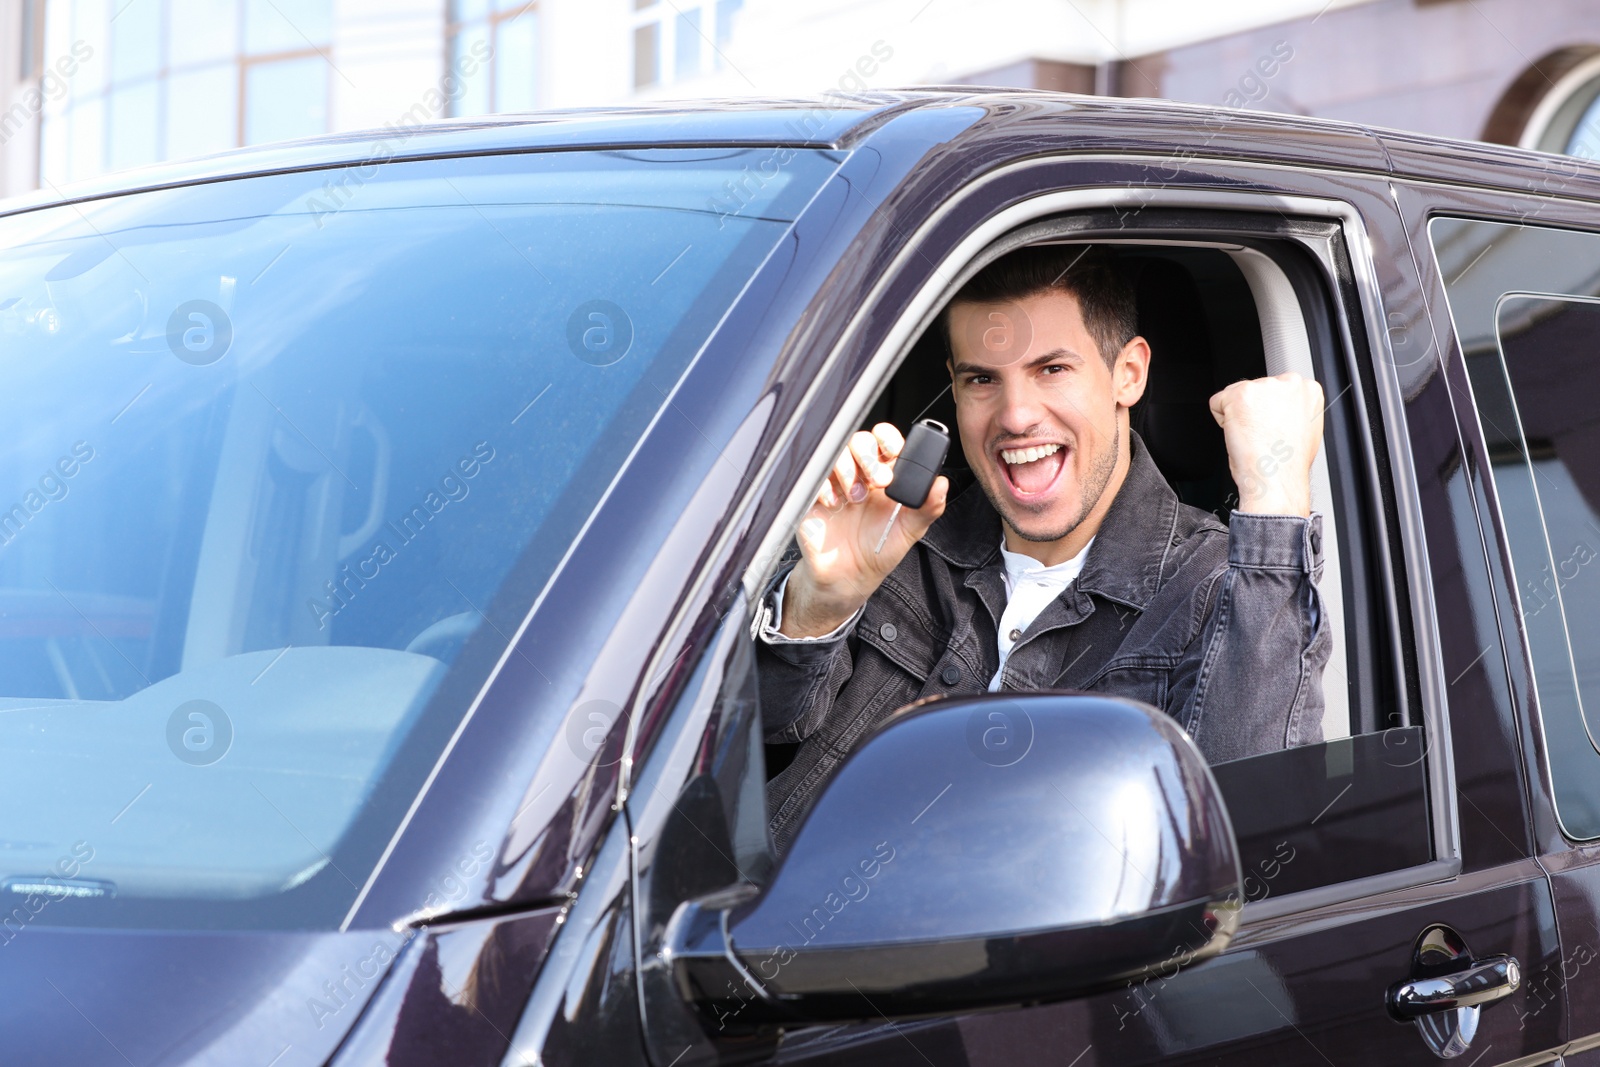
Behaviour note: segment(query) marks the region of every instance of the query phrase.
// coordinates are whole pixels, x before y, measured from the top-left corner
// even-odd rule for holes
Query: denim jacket
[[[1315,583],[1321,572],[1321,518],[1235,514],[1226,528],[1212,514],[1181,504],[1133,433],[1128,475],[1102,522],[1079,577],[1039,614],[1015,645],[1005,665],[1002,690],[1066,689],[1104,693],[1143,701],[1172,715],[1214,763],[1322,740],[1322,674],[1332,647]],[[999,666],[997,626],[1006,602],[999,516],[976,483],[957,497],[836,638],[798,642],[773,635],[766,625],[779,607],[768,592],[757,654],[762,713],[767,742],[804,742],[792,763],[768,785],[768,803],[775,844],[784,850],[812,801],[835,768],[892,712],[921,697],[983,693]]]

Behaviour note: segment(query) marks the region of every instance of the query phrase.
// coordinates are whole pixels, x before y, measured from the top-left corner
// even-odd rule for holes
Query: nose
[[[1026,435],[1045,421],[1045,409],[1033,384],[1027,376],[1014,376],[1003,384],[999,409],[996,420],[998,428],[1007,435]]]

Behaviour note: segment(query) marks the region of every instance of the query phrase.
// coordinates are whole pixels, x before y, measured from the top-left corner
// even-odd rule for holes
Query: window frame
[[[1051,218],[1099,210],[1174,209],[1241,211],[1261,215],[1303,216],[1335,223],[1336,237],[1293,236],[1319,265],[1332,300],[1331,322],[1351,389],[1356,390],[1363,472],[1372,487],[1382,485],[1375,448],[1377,439],[1361,401],[1368,390],[1356,353],[1363,348],[1375,365],[1390,354],[1384,314],[1364,222],[1353,206],[1338,200],[1273,193],[1171,188],[1080,188],[1042,193],[989,216],[952,249],[932,254],[918,245],[942,215],[995,179],[992,172],[928,215],[876,289],[859,303],[856,323],[878,306],[880,291],[907,257],[921,255],[936,259],[938,267],[897,314],[894,323],[833,414],[821,444],[796,481],[744,576],[745,595],[759,597],[815,491],[837,454],[945,302],[997,242],[1016,229]],[[1381,528],[1396,530],[1397,544],[1382,536],[1367,547],[1389,592],[1385,605],[1394,662],[1401,673],[1396,692],[1404,721],[1423,725],[1428,739],[1427,790],[1433,860],[1418,865],[1247,904],[1245,924],[1454,877],[1463,867],[1439,633],[1398,381],[1374,367],[1375,401],[1383,422],[1380,431],[1393,475],[1392,499],[1376,498]],[[1071,162],[1155,163],[1170,169],[1171,162],[1131,156],[1073,156]],[[1359,314],[1363,330],[1358,347],[1349,316]],[[815,402],[820,375],[808,390],[803,405]],[[1013,165],[998,173],[1039,165],[1032,161]]]
[[[41,73],[43,68],[43,39],[45,0],[21,0],[18,6],[18,63],[15,84],[20,85],[29,82]]]

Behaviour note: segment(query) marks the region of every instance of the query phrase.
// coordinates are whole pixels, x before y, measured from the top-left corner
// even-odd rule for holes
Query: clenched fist
[[[822,636],[845,622],[860,608],[945,509],[949,480],[941,475],[934,482],[921,509],[903,508],[880,551],[876,546],[896,506],[883,492],[893,478],[893,465],[905,443],[896,427],[880,422],[871,432],[856,432],[837,461],[800,526],[798,540],[803,556],[785,586],[780,632],[789,637]]]
[[[1310,469],[1322,439],[1324,397],[1320,384],[1291,371],[1275,376],[1238,382],[1210,397],[1209,405],[1214,418],[1223,429],[1230,470],[1239,492],[1237,511],[1248,513],[1310,516]]]

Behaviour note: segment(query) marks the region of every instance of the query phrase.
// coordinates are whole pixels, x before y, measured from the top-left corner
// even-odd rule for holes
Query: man
[[[854,435],[799,529],[800,560],[767,597],[757,655],[767,741],[805,741],[792,763],[768,787],[776,845],[785,850],[811,800],[846,754],[891,712],[921,697],[991,690],[1080,689],[1136,698],[1170,713],[1213,763],[1321,740],[1321,677],[1331,646],[1314,582],[1320,571],[1320,518],[1310,511],[1310,468],[1321,439],[1323,398],[1319,385],[1292,374],[1233,384],[1211,398],[1240,497],[1229,526],[1178,501],[1129,425],[1129,410],[1145,392],[1152,351],[1137,331],[1133,292],[1106,254],[1066,246],[1042,246],[1014,252],[981,271],[951,302],[942,316],[962,448],[977,483],[947,506],[948,480],[940,476],[921,509],[902,511],[879,552],[875,548],[894,507],[883,492],[904,439],[887,423]]]

